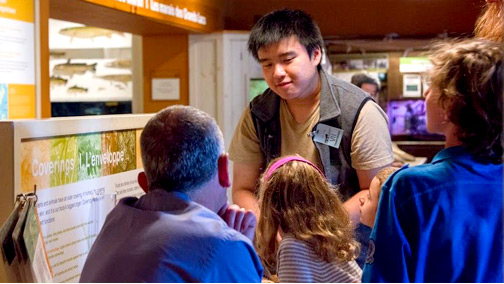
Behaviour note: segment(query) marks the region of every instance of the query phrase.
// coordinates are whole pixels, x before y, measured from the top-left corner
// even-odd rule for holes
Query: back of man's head
[[[378,84],[375,79],[363,73],[356,73],[358,74],[354,74],[351,78],[351,83],[355,85],[360,88],[361,88],[364,83],[374,85],[378,87]]]
[[[296,36],[301,44],[305,47],[310,57],[318,46],[322,50],[323,41],[319,27],[311,17],[303,11],[299,10],[284,9],[271,12],[262,17],[253,27],[248,41],[248,49],[257,61],[259,49],[279,42],[292,36]]]
[[[169,191],[180,191],[187,192],[199,188],[214,177],[217,173],[219,156],[223,153],[223,137],[214,119],[204,112],[192,107],[179,105],[167,107],[151,118],[143,130],[141,137],[141,143],[142,159],[150,190],[159,188]]]

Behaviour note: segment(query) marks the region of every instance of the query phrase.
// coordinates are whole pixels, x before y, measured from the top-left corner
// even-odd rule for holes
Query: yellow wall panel
[[[8,84],[8,109],[9,119],[35,118],[36,118],[36,110],[35,85],[24,85]]]

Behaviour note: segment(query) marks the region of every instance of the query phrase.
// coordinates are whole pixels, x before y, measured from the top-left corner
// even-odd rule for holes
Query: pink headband
[[[301,157],[295,156],[286,156],[277,161],[270,166],[266,173],[264,177],[265,181],[269,180],[270,177],[273,173],[275,171],[282,166],[287,163],[293,161],[297,161],[306,163],[310,165],[316,169],[321,175],[325,177],[324,173],[314,164],[311,162]]]

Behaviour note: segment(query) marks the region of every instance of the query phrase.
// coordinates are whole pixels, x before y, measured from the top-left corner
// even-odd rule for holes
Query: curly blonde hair
[[[502,0],[498,0],[494,2],[486,4],[485,8],[480,15],[476,22],[474,32],[476,37],[494,41],[499,42],[503,42],[504,24],[503,17],[504,19],[504,8]]]
[[[380,184],[380,188],[381,188],[390,175],[399,169],[401,169],[397,167],[393,167],[392,166],[388,167],[385,167],[378,171],[375,177],[377,178]]]
[[[476,156],[497,163],[501,162],[502,148],[501,142],[502,134],[502,118],[504,63],[504,50],[502,44],[486,40],[465,39],[467,40],[453,40],[436,44],[430,53],[429,57],[434,66],[429,73],[432,85],[441,91],[437,102],[446,112],[450,121],[455,125],[457,138],[467,150]]]
[[[276,240],[277,233],[280,228],[284,233],[289,234],[300,240],[305,241],[313,245],[315,252],[326,261],[330,262],[336,260],[349,261],[355,259],[358,254],[359,246],[353,237],[353,229],[348,215],[336,191],[314,167],[304,162],[296,161],[290,161],[274,171],[267,180],[262,176],[259,192],[260,216],[256,233],[256,247],[259,255],[268,269],[272,270],[276,269],[276,256],[279,244]],[[271,161],[270,166],[278,160]]]

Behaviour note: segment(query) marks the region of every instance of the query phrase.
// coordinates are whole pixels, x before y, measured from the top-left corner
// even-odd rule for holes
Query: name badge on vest
[[[313,141],[318,142],[338,149],[339,148],[344,131],[341,129],[323,124],[319,124],[318,123],[317,128],[313,133],[312,131]]]

